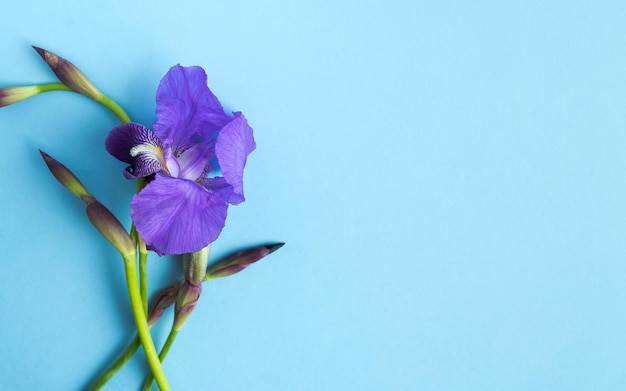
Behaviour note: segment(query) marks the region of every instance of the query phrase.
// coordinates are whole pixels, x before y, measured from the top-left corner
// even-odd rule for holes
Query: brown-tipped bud
[[[39,150],[40,153],[49,169],[57,180],[66,188],[79,198],[83,199],[86,203],[93,198],[75,175],[65,166],[43,151]]]
[[[104,96],[87,77],[75,66],[70,62],[60,57],[53,53],[35,46],[33,47],[53,71],[59,80],[69,88],[92,99],[98,101]]]
[[[204,280],[221,277],[229,276],[237,273],[266,256],[282,247],[286,243],[279,243],[275,244],[258,246],[237,252],[226,257],[216,263],[210,267]]]
[[[87,216],[91,222],[101,234],[106,239],[125,257],[135,255],[135,243],[119,221],[107,208],[98,201],[94,199],[87,205]]]
[[[178,293],[180,287],[185,281],[179,281],[178,283],[159,292],[152,308],[150,311],[148,319],[148,324],[151,326],[160,318],[166,309],[177,301]]]
[[[0,107],[8,106],[36,95],[40,93],[41,89],[37,86],[33,85],[34,86],[18,86],[12,87],[0,88]]]
[[[195,308],[202,292],[202,284],[193,284],[184,279],[178,290],[178,295],[175,306],[174,324],[172,328],[179,330]]]

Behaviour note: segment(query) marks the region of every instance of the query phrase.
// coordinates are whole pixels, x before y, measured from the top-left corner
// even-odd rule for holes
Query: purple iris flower
[[[178,65],[171,68],[161,81],[157,91],[157,122],[153,124],[154,131],[135,123],[124,124],[111,130],[105,142],[106,150],[119,160],[131,165],[124,170],[125,176],[130,179],[154,175],[154,179],[132,198],[131,215],[137,230],[149,248],[160,254],[180,254],[196,252],[210,244],[217,238],[225,224],[228,204],[238,204],[244,201],[242,177],[248,154],[256,148],[252,131],[243,115],[237,111],[231,116],[226,114],[219,101],[207,86],[207,75],[201,67],[183,67]]]

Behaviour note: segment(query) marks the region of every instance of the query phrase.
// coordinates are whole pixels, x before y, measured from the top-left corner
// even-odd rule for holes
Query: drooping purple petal
[[[126,123],[112,129],[105,140],[105,147],[108,152],[119,160],[131,164],[133,163],[133,159],[129,151],[136,145],[148,142],[152,138],[157,142],[159,141],[150,130],[142,125],[135,123]]]
[[[220,176],[211,178],[206,178],[196,181],[226,202],[228,202],[233,196],[234,189],[232,185],[228,184],[228,183],[223,177]]]
[[[139,233],[150,249],[154,250],[161,255],[192,253],[205,247],[216,239],[224,226],[226,217],[228,204],[193,181],[182,179],[174,178],[161,174],[157,174],[155,179],[151,182],[140,192],[134,196],[131,205],[131,216]]]
[[[217,157],[222,174],[226,182],[233,187],[233,192],[226,201],[235,205],[244,201],[243,184],[242,178],[245,165],[247,160],[247,156],[256,148],[252,129],[248,124],[246,119],[240,112],[236,112],[233,120],[223,127],[218,136],[215,148],[215,152]]]
[[[207,77],[205,71],[200,67],[183,67],[178,65],[171,68],[161,81],[157,91],[157,121],[154,125],[155,132],[160,139],[171,144],[175,154],[178,155],[187,148],[202,140],[206,140],[211,137],[215,130],[221,129],[230,119],[217,98],[210,90],[207,85]]]
[[[155,134],[150,130],[142,125],[135,123],[127,123],[119,126],[111,130],[105,142],[105,148],[111,155],[124,162],[131,164],[131,166],[126,168],[124,175],[128,178],[135,178],[144,177],[156,173],[164,168],[163,153],[161,143]]]

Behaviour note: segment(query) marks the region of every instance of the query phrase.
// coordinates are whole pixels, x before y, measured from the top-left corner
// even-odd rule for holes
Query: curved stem
[[[130,118],[127,114],[117,103],[107,96],[104,95],[96,101],[101,104],[107,108],[115,114],[122,123],[127,123],[132,122]]]
[[[147,322],[146,314],[143,309],[142,299],[139,290],[137,279],[136,257],[133,253],[132,256],[128,255],[124,255],[124,261],[126,274],[127,286],[130,298],[132,310],[134,315],[140,340],[145,352],[150,367],[159,387],[163,391],[170,391],[171,389],[165,376],[151,336],[149,330],[149,326]]]
[[[61,83],[48,83],[46,84],[42,84],[37,86],[41,92],[58,91],[73,91],[68,87]]]
[[[132,341],[126,349],[122,354],[106,371],[103,375],[98,378],[91,388],[89,388],[89,391],[98,391],[119,371],[136,352],[141,344],[140,340],[137,334]]]
[[[114,101],[107,96],[103,95],[98,99],[96,101],[108,109],[123,123],[127,123],[131,122],[131,120],[127,113]],[[45,84],[37,85],[37,86],[41,92],[58,91],[73,91],[72,89],[61,83],[49,83]]]
[[[169,334],[159,355],[160,362],[163,362],[167,355],[173,342],[174,342],[179,330],[173,326]],[[143,387],[142,391],[148,391],[151,389],[154,379],[154,375],[148,375]]]

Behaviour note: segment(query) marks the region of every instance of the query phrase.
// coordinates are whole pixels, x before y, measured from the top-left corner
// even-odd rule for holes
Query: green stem
[[[58,91],[73,91],[68,87],[61,83],[49,83],[47,84],[42,84],[37,86],[40,90],[41,92]]]
[[[124,256],[124,260],[128,292],[130,297],[131,305],[135,319],[140,340],[145,352],[149,364],[153,374],[159,387],[163,391],[171,391],[170,387],[164,373],[152,339],[149,330],[149,326],[147,322],[146,314],[143,309],[142,301],[137,280],[136,259],[135,254]]]
[[[147,268],[147,264],[148,252],[145,241],[139,235],[133,222],[131,231],[139,252],[139,271],[140,291],[142,298],[142,303],[146,314],[148,314],[148,291]],[[136,184],[136,193],[139,193],[145,186],[148,181],[144,178],[138,178]]]
[[[95,101],[99,103],[108,109],[123,123],[127,123],[131,122],[131,120],[127,113],[114,101],[107,96],[103,95]],[[46,84],[37,85],[41,92],[58,91],[74,91],[62,83],[48,83]]]
[[[127,123],[132,122],[130,118],[127,114],[117,103],[107,96],[103,95],[96,101],[101,104],[107,108],[115,114],[122,123]]]
[[[139,245],[139,270],[140,292],[144,314],[148,314],[148,293],[147,270],[147,254],[145,243],[142,239]],[[144,251],[142,251],[142,246],[143,248]]]
[[[148,314],[148,294],[147,271],[147,262],[148,252],[146,248],[145,242],[141,239],[137,231],[134,223],[133,223],[130,231],[130,235],[134,241],[139,254],[139,278],[140,294],[142,299],[142,303],[145,313]]]
[[[174,342],[179,330],[173,326],[172,327],[169,334],[159,355],[160,362],[163,362],[167,355],[173,342]],[[149,391],[151,388],[154,381],[154,375],[148,375],[143,387],[142,391]]]
[[[141,342],[138,335],[136,335],[130,344],[123,353],[107,370],[101,377],[97,379],[93,386],[88,391],[98,391],[119,371],[136,352],[141,344]]]

